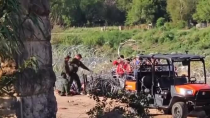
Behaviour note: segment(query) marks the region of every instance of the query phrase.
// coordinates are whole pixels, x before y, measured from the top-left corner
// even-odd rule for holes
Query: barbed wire
[[[60,77],[60,74],[62,70],[62,66],[64,62],[64,58],[68,55],[67,54],[71,53],[71,57],[73,57],[77,54],[79,53],[83,56],[82,61],[88,68],[92,70],[96,70],[97,72],[98,73],[103,74],[107,73],[106,74],[110,72],[110,70],[107,70],[106,67],[107,66],[111,65],[111,63],[107,61],[109,60],[107,56],[106,58],[106,55],[95,55],[96,50],[94,48],[90,48],[86,46],[82,45],[73,46],[61,45],[53,45],[52,48],[53,65],[53,69],[56,74],[57,77]],[[79,69],[78,74],[79,75],[81,76],[85,71],[81,69]]]
[[[65,56],[70,52],[72,57],[78,53],[82,54],[83,58],[82,61],[86,66],[92,70],[95,70],[97,74],[93,75],[97,78],[100,76],[102,78],[110,78],[111,75],[112,65],[109,61],[109,58],[106,54],[96,55],[95,54],[97,50],[93,48],[89,48],[88,46],[80,45],[71,46],[63,45],[52,45],[53,66],[53,68],[58,78],[60,75],[61,70],[62,72],[62,66]],[[199,78],[204,78],[204,75],[203,68],[193,68],[191,72],[191,76],[195,77],[197,80],[201,80],[201,81],[203,80]],[[210,69],[207,68],[206,71],[207,81],[210,85]],[[85,72],[81,69],[80,68],[78,74],[79,74],[81,78],[81,74]],[[183,68],[178,66],[177,69],[178,71],[183,70]],[[87,74],[89,79],[90,78],[91,78],[89,74]]]

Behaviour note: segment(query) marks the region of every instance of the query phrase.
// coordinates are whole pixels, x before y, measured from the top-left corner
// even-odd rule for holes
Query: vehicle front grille
[[[201,90],[197,92],[196,97],[197,100],[210,100],[210,90],[208,91],[205,90]]]

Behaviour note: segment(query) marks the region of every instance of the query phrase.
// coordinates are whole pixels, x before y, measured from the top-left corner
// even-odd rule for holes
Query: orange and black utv
[[[206,112],[207,115],[210,110],[210,87],[207,83],[206,78],[206,73],[204,57],[196,55],[184,54],[157,54],[153,55],[139,55],[143,60],[138,70],[138,77],[134,80],[125,80],[125,89],[130,91],[143,92],[144,95],[152,96],[150,99],[149,107],[161,109],[166,113],[172,113],[173,118],[186,118],[190,112],[196,109],[200,108]],[[191,71],[193,67],[194,62],[199,63],[203,66],[198,68],[203,70],[202,77],[197,78],[192,75]],[[182,68],[186,68],[181,71],[186,71],[185,74],[181,74],[181,75],[177,72],[176,68]]]

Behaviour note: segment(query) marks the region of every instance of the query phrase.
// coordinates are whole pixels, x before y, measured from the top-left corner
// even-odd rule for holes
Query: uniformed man
[[[69,63],[69,68],[67,66],[67,69],[69,69],[68,75],[69,75],[70,83],[69,81],[70,85],[70,88],[73,82],[73,80],[75,80],[77,84],[78,88],[78,91],[77,91],[80,95],[81,91],[81,83],[78,75],[77,74],[78,68],[80,67],[91,72],[93,72],[88,68],[80,61],[82,58],[81,54],[77,54],[75,57],[75,58],[72,59]]]
[[[58,92],[59,95],[64,96],[64,95],[68,96],[70,91],[69,83],[67,79],[66,74],[62,72],[61,75],[61,77],[57,79],[55,83],[55,87]]]

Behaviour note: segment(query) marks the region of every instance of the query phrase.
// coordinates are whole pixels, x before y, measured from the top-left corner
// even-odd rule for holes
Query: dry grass
[[[0,78],[5,75],[12,75],[16,70],[16,65],[14,61],[15,60],[11,60],[7,59],[6,60],[2,60],[0,64],[1,64],[0,67]]]

